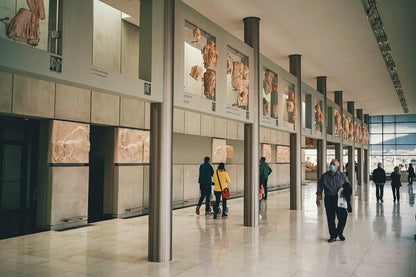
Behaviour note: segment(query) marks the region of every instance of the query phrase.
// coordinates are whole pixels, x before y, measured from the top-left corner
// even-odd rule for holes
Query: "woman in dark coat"
[[[400,180],[401,175],[400,172],[400,168],[397,166],[396,166],[391,174],[391,183],[393,195],[393,202],[396,202],[396,198],[399,203],[400,197],[400,187],[402,186]]]
[[[409,186],[411,186],[413,182],[413,178],[415,177],[415,171],[412,165],[412,163],[409,163],[409,166],[407,172],[408,170],[408,180]]]

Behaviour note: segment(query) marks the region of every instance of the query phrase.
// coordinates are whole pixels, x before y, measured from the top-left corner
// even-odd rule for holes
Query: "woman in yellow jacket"
[[[218,219],[217,218],[219,211],[219,203],[222,195],[221,190],[222,186],[222,191],[223,190],[228,187],[228,184],[231,183],[230,177],[225,169],[225,167],[224,163],[220,163],[217,170],[216,171],[213,176],[213,181],[215,185],[214,188],[214,194],[216,198],[216,200],[214,208],[214,219]],[[223,204],[222,217],[226,217],[227,215],[227,199],[222,199]],[[221,182],[221,186],[220,188],[220,181]]]

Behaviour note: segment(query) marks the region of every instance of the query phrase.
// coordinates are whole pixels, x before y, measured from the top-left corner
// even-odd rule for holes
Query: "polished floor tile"
[[[401,188],[401,203],[393,203],[390,187],[386,185],[384,203],[377,203],[375,199],[375,189],[373,185],[356,187],[353,202],[353,211],[349,216],[345,231],[346,241],[327,244],[328,232],[324,208],[317,208],[315,204],[316,184],[309,184],[303,187],[303,209],[299,211],[289,211],[289,190],[270,192],[268,200],[261,203],[261,225],[255,228],[243,226],[243,199],[234,199],[229,201],[229,218],[215,220],[210,216],[197,216],[193,207],[173,211],[173,261],[165,263],[152,263],[147,261],[147,216],[128,219],[117,219],[95,223],[88,227],[59,232],[46,232],[8,239],[0,240],[0,276],[240,276],[416,276],[416,244],[414,238],[416,222],[413,189],[406,187]]]

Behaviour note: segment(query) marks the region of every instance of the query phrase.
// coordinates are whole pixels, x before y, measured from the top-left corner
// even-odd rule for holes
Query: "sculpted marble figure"
[[[367,128],[365,127],[363,127],[363,136],[362,143],[366,145],[368,144],[369,137],[369,133]]]
[[[89,124],[80,124],[71,122],[59,121],[53,121],[50,142],[50,155],[49,162],[54,163],[88,163],[89,159],[90,144],[89,137]]]
[[[351,141],[353,141],[354,135],[354,125],[351,119],[352,118],[348,118],[349,130],[349,134],[348,139]]]
[[[243,88],[243,77],[244,65],[242,62],[238,61],[234,61],[233,63],[232,80],[232,87],[239,91],[241,94],[241,92]]]
[[[45,19],[45,13],[44,4],[43,0],[26,0],[29,10],[24,8],[20,8],[7,27],[6,33],[9,38],[26,43],[33,46],[37,46],[40,40],[39,33],[39,20]]]
[[[264,74],[263,87],[264,91],[266,95],[270,93],[271,93],[273,86],[272,87],[272,82],[274,77],[274,73],[273,72],[269,70],[265,70]]]
[[[354,128],[355,138],[355,142],[361,142],[361,126],[357,123],[355,123]]]
[[[203,56],[204,64],[205,68],[214,71],[216,71],[217,67],[218,51],[216,47],[215,48],[215,43],[212,41],[210,41],[203,49]]]
[[[318,102],[315,106],[315,122],[316,130],[319,130],[319,126],[323,124],[323,112],[322,114],[321,108]]]
[[[211,71],[206,71],[204,74],[204,94],[207,98],[211,99],[215,94],[215,90],[216,78],[215,72]]]
[[[344,114],[343,116],[343,139],[346,140],[348,139],[349,135],[349,126],[348,119]]]
[[[336,136],[340,136],[342,132],[341,116],[338,110],[335,110],[334,115],[334,132]]]

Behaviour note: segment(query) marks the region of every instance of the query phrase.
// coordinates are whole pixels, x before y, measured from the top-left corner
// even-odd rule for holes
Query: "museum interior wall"
[[[66,1],[58,8],[56,0],[45,0],[44,13],[38,20],[39,27],[30,38],[26,37],[18,25],[9,24],[9,29],[0,26],[0,46],[7,54],[0,61],[0,113],[3,118],[20,118],[39,121],[39,133],[37,173],[37,196],[36,224],[39,229],[61,229],[84,225],[88,222],[115,217],[129,217],[148,213],[149,193],[150,106],[162,100],[158,79],[143,81],[140,77],[156,73],[143,65],[150,55],[154,59],[161,55],[149,53],[142,35],[145,31],[141,25],[139,3],[135,1],[98,1]],[[347,145],[352,145],[354,123],[351,114],[345,113],[342,120],[339,107],[332,103],[324,111],[322,95],[306,85],[302,87],[302,99],[295,99],[298,94],[297,78],[262,55],[260,61],[260,106],[254,107],[254,77],[250,68],[254,67],[252,48],[181,2],[176,0],[175,31],[173,138],[173,156],[172,199],[174,208],[195,204],[199,196],[198,169],[205,156],[211,156],[214,168],[223,161],[232,181],[230,186],[232,198],[242,196],[244,191],[244,124],[251,124],[254,120],[253,111],[259,109],[260,118],[259,151],[266,159],[273,171],[269,178],[269,190],[289,187],[290,157],[290,134],[302,131],[303,135],[316,139],[322,139],[323,117],[328,119],[328,138],[337,143],[343,138],[341,120],[345,121],[344,134]],[[31,8],[21,1],[11,1],[0,13],[13,19],[20,17],[18,8],[23,7],[32,13]],[[305,181],[305,154],[302,150],[303,163],[302,174]],[[56,27],[66,35],[48,33]],[[303,126],[295,126],[299,115],[302,119]],[[360,122],[355,122],[357,135],[361,127]],[[303,138],[302,148],[308,148]],[[58,9],[64,14],[54,14]],[[297,115],[301,104],[302,113]]]

